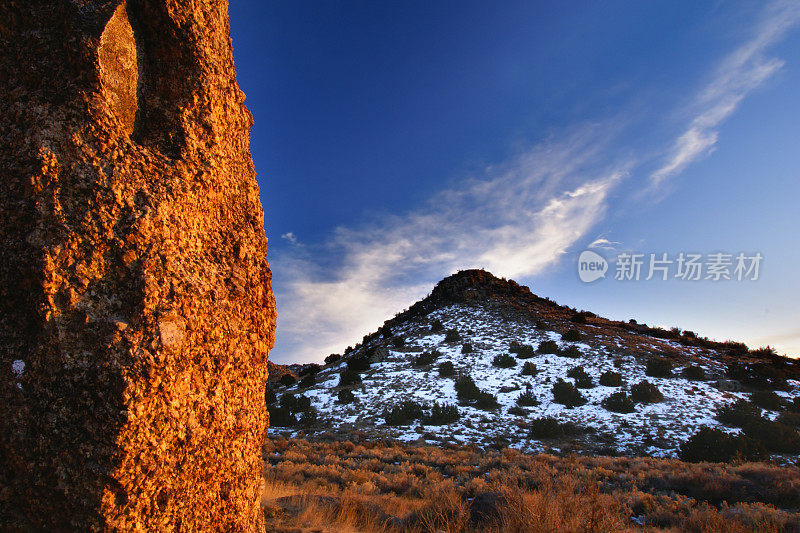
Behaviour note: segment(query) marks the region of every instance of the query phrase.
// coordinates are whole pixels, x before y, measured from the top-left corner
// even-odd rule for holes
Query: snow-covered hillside
[[[347,434],[444,444],[449,442],[508,445],[528,451],[568,451],[675,456],[679,445],[703,426],[721,426],[715,418],[718,408],[749,397],[749,391],[725,377],[728,361],[718,350],[616,330],[601,324],[584,323],[579,326],[551,319],[545,326],[535,315],[510,315],[506,305],[474,299],[439,306],[422,316],[396,321],[345,357],[320,369],[314,380],[278,388],[277,396],[289,394],[306,396],[317,413],[317,421],[301,428],[272,425],[271,434],[287,435],[323,433]],[[458,405],[460,420],[444,425],[430,425],[419,419],[400,426],[387,425],[384,412],[409,399],[428,407],[434,403]],[[620,391],[630,394],[632,387],[644,380],[656,386],[663,396],[663,401],[636,404],[633,412],[623,414],[611,411],[602,405],[603,400]],[[553,385],[559,378],[574,384],[567,371],[580,365],[592,379],[592,387],[579,389],[587,403],[570,408],[554,401]],[[457,376],[470,375],[479,389],[495,396],[499,406],[482,410],[458,400],[455,383]],[[356,400],[344,403],[338,401],[341,375],[349,359],[371,353],[370,366],[360,372],[361,382],[349,386]],[[530,423],[543,417],[553,417],[559,421],[572,423],[577,432],[555,439],[532,437]],[[646,376],[646,361],[665,354],[674,366],[670,377]],[[494,366],[495,357],[512,353],[512,343],[531,346],[535,353],[515,356],[512,368]],[[788,402],[799,394],[800,382],[791,379],[776,394]],[[623,384],[617,387],[599,385],[600,376],[606,371],[621,373]],[[520,407],[516,401],[524,391],[532,392],[539,404]],[[415,360],[421,353],[440,353],[431,364],[416,367]],[[682,372],[688,366],[704,369],[704,379],[687,379]],[[439,364],[451,361],[456,374],[448,378],[440,375]],[[545,341],[558,344],[558,353],[541,353]],[[534,363],[536,375],[522,375],[523,364]],[[461,340],[446,342],[446,330],[456,330]],[[571,329],[577,333],[578,340],[570,342],[561,338]],[[765,418],[774,419],[778,411],[762,411]],[[733,434],[740,430],[725,428]]]

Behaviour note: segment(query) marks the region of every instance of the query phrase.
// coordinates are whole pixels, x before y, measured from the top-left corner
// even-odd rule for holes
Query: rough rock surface
[[[268,423],[263,401],[268,352],[273,342],[275,314],[262,213],[249,147],[250,116],[235,77],[225,0],[44,0],[5,0],[0,3],[0,433],[0,529],[43,530],[256,530],[263,522],[258,503],[262,466],[260,451]]]

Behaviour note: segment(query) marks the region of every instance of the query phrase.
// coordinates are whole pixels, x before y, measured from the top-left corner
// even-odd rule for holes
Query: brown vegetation
[[[269,531],[461,532],[486,531],[623,531],[645,529],[693,531],[797,531],[800,527],[800,517],[795,511],[800,505],[800,468],[783,468],[766,463],[718,464],[692,464],[670,459],[556,456],[523,454],[511,448],[492,452],[471,447],[442,448],[381,442],[356,443],[274,439],[265,445],[266,483],[262,503]]]

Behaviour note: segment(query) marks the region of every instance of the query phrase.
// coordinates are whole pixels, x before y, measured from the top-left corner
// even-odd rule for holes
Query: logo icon
[[[578,261],[578,274],[581,281],[585,283],[590,283],[604,277],[608,269],[608,263],[604,257],[593,251],[589,250],[585,250],[580,255]]]

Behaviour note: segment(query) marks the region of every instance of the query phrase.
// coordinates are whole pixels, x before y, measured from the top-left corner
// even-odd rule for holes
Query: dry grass
[[[442,448],[377,442],[355,443],[273,439],[265,447],[266,481],[263,502],[269,531],[460,532],[630,531],[643,529],[677,531],[800,531],[800,469],[762,463],[732,464],[694,464],[651,458],[563,457],[524,454],[512,449],[486,451],[471,447]]]

